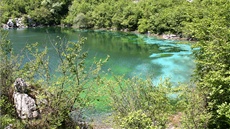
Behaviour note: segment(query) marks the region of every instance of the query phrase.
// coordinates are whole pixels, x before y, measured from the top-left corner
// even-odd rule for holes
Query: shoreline
[[[100,30],[105,31],[118,32],[131,33],[139,35],[144,35],[148,37],[151,37],[163,40],[175,40],[181,42],[196,42],[196,40],[190,39],[176,35],[177,34],[164,34],[160,35],[155,33],[150,33],[149,31],[145,33],[140,33],[136,30],[132,31],[128,31],[127,29],[115,30],[117,29],[108,28],[110,29],[104,28],[82,28],[82,30],[94,30],[92,31]],[[13,27],[5,28],[3,23],[1,27],[3,29],[20,29],[35,28],[52,27],[69,28],[76,29],[80,29],[81,31],[81,28],[77,28],[69,26],[58,25],[48,26],[43,25],[35,26],[16,27]]]
[[[155,33],[145,32],[147,33],[140,33],[136,30],[132,31],[129,31],[126,29],[117,30],[112,28],[91,28],[85,29],[87,28],[82,28],[83,31],[84,30],[100,30],[105,31],[118,32],[131,33],[139,35],[145,35],[149,37],[153,37],[158,39],[167,40],[174,40],[182,42],[195,42],[197,41],[191,38],[182,37],[178,35],[174,34],[164,34],[160,35]],[[68,27],[60,25],[56,26],[58,27],[67,28],[77,29],[81,29],[81,28]]]

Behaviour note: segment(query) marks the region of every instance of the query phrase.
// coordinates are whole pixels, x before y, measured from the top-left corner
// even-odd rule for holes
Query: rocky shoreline
[[[25,28],[32,27],[36,27],[36,24],[33,20],[33,19],[28,16],[27,17],[13,18],[9,18],[7,22],[8,23],[2,23],[1,27],[4,29],[19,28]]]
[[[35,27],[39,27],[33,20],[33,19],[28,16],[26,17],[17,18],[11,19],[13,18],[8,19],[8,21],[5,25],[4,23],[0,26],[4,29],[21,28],[19,29],[24,28]],[[194,39],[190,38],[183,37],[182,35],[170,34],[156,34],[152,33],[149,31],[146,33],[145,34],[149,37],[156,37],[160,39],[171,40],[188,41],[194,41]],[[130,31],[127,29],[118,30],[114,29],[110,28],[112,29],[99,28],[101,29],[94,29],[97,30],[103,30],[114,31],[129,32],[137,34],[141,34],[139,32],[135,31]],[[67,27],[64,25],[58,25],[62,27]]]

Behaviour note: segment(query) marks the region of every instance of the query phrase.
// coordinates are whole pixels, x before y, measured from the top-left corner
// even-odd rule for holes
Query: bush
[[[114,111],[114,117],[115,121],[118,125],[122,125],[127,127],[130,125],[132,127],[137,126],[141,123],[143,123],[139,126],[144,126],[148,129],[151,124],[153,128],[154,127],[158,127],[165,128],[169,122],[168,119],[174,112],[173,109],[173,103],[171,103],[173,98],[168,97],[172,92],[171,84],[167,81],[158,85],[159,86],[154,86],[150,77],[145,80],[135,77],[131,79],[123,79],[123,77],[115,77],[113,81],[110,81],[106,83],[108,87],[108,93],[110,105]],[[136,120],[144,117],[143,121],[141,120],[138,124]],[[126,125],[124,121],[128,122]]]
[[[209,114],[208,112],[206,103],[204,93],[203,91],[199,91],[197,88],[190,86],[191,87],[185,86],[183,86],[179,89],[181,89],[178,95],[179,99],[179,101],[177,104],[178,108],[182,114],[180,121],[181,125],[181,128],[190,129],[203,129],[207,128],[209,120],[211,116],[210,112]]]
[[[88,27],[87,22],[88,24],[88,19],[87,18],[83,13],[79,13],[76,17],[77,18],[74,18],[73,26],[79,28],[87,28]]]
[[[150,129],[154,128],[152,126],[152,122],[151,118],[146,115],[142,110],[138,110],[138,111],[131,112],[126,116],[122,118],[121,119],[121,127],[127,129]]]
[[[59,43],[52,44],[57,53],[56,53],[59,58],[58,63],[59,65],[56,70],[53,70],[52,73],[57,73],[52,75],[49,66],[49,58],[47,54],[48,52],[47,48],[44,48],[44,50],[38,50],[37,43],[31,45],[27,45],[25,52],[30,61],[24,64],[20,63],[14,63],[20,61],[19,58],[15,58],[12,53],[12,45],[9,40],[5,40],[5,33],[1,33],[1,52],[0,50],[1,58],[0,72],[1,74],[1,88],[2,88],[0,105],[1,107],[1,121],[3,121],[4,126],[12,122],[14,128],[16,126],[15,121],[19,121],[19,126],[23,126],[26,125],[26,128],[75,128],[78,124],[70,117],[73,112],[81,112],[85,107],[89,106],[90,101],[94,101],[87,96],[82,98],[82,95],[89,87],[93,85],[94,79],[93,77],[97,76],[102,64],[106,62],[107,59],[94,62],[91,67],[85,68],[85,59],[87,56],[87,52],[82,52],[83,39],[76,43],[72,42],[65,42],[61,38]],[[36,98],[37,105],[39,109],[41,117],[39,119],[27,120],[20,121],[17,116],[15,110],[14,112],[13,104],[11,100],[12,92],[11,87],[16,77],[20,77],[24,79],[29,83],[30,87],[36,89],[37,94],[33,94]]]

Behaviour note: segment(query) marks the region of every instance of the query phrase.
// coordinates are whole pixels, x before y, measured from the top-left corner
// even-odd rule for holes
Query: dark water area
[[[103,66],[103,70],[111,69],[112,73],[116,75],[125,75],[125,77],[131,77],[136,76],[145,77],[146,75],[153,76],[153,82],[158,83],[160,79],[169,78],[175,84],[179,82],[184,83],[189,82],[192,73],[195,66],[192,56],[192,52],[191,48],[189,44],[182,44],[177,41],[167,40],[158,39],[153,37],[149,37],[145,35],[140,35],[131,33],[119,32],[104,31],[100,30],[97,31],[93,30],[80,30],[68,28],[62,28],[54,27],[56,28],[49,27],[51,28],[38,28],[16,29],[12,29],[8,30],[9,34],[9,38],[13,44],[13,46],[15,53],[20,54],[25,48],[26,44],[37,43],[40,50],[43,50],[46,46],[48,47],[51,65],[51,68],[55,68],[58,65],[57,58],[55,51],[51,43],[61,42],[66,41],[72,41],[76,42],[81,39],[79,38],[86,37],[84,47],[84,51],[88,51],[89,56],[88,56],[86,61],[89,65],[93,60],[95,56],[98,60],[99,58],[105,59],[109,55],[110,57],[108,62]],[[61,39],[57,37],[61,37]]]

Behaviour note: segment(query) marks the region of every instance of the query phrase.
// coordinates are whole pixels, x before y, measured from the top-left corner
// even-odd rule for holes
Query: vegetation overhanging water
[[[145,35],[134,34],[132,33],[116,32],[97,30],[76,30],[68,28],[51,27],[49,28],[40,28],[14,29],[9,30],[9,37],[17,54],[21,53],[26,45],[27,44],[38,42],[38,46],[41,51],[46,47],[48,47],[50,59],[50,68],[54,70],[58,64],[58,58],[52,45],[52,43],[58,43],[62,42],[71,41],[77,42],[81,37],[86,37],[83,51],[88,51],[88,56],[86,62],[88,66],[96,59],[106,58],[108,54],[110,56],[109,60],[102,68],[103,71],[110,69],[111,73],[115,75],[123,75],[127,78],[137,76],[143,78],[147,76],[153,76],[153,82],[156,86],[162,79],[170,78],[170,80],[175,86],[179,83],[185,83],[189,82],[191,75],[195,65],[193,61],[191,48],[189,44],[178,43],[179,41],[168,40],[158,39],[154,37],[149,37]],[[103,96],[100,98],[101,102],[96,102],[96,107],[99,112],[108,110],[107,105],[103,100]]]
[[[39,49],[43,49],[46,45],[50,51],[50,55],[51,65],[56,65],[57,58],[51,54],[55,52],[52,47],[51,42],[60,42],[58,37],[60,37],[64,40],[74,41],[78,41],[82,37],[86,37],[87,39],[84,46],[85,51],[88,51],[89,55],[87,59],[88,64],[93,61],[94,57],[98,58],[96,59],[105,58],[108,54],[110,58],[103,68],[104,70],[111,69],[112,73],[116,75],[125,75],[125,77],[132,77],[136,75],[143,77],[147,75],[155,77],[153,79],[154,82],[158,83],[161,78],[169,78],[174,84],[179,82],[184,83],[189,82],[191,74],[195,66],[192,57],[192,50],[189,44],[182,44],[172,40],[166,40],[158,39],[154,37],[148,37],[145,35],[139,35],[130,33],[118,32],[104,31],[82,30],[77,30],[66,28],[30,28],[28,29],[9,30],[9,39],[13,42],[16,53],[20,53],[27,44],[38,42],[39,44]]]
[[[154,1],[150,0],[124,0],[86,1],[72,0],[60,1],[62,0],[53,1],[43,0],[45,1],[33,0],[28,1],[22,0],[16,0],[12,1],[6,0],[1,0],[2,14],[0,21],[4,24],[11,20],[10,28],[12,25],[12,21],[15,20],[19,23],[26,22],[26,24],[17,25],[19,28],[26,25],[30,26],[43,25],[68,25],[77,27],[96,28],[111,28],[121,30],[138,30],[139,34],[148,32],[158,34],[176,34],[185,38],[198,41],[195,45],[199,50],[194,52],[194,57],[196,62],[196,66],[192,83],[195,82],[195,88],[188,84],[183,86],[188,88],[183,89],[181,98],[178,103],[180,108],[176,105],[170,105],[169,99],[165,98],[165,94],[161,94],[156,90],[152,92],[148,89],[143,93],[149,93],[150,97],[153,102],[151,106],[144,104],[149,103],[149,99],[144,99],[146,103],[121,106],[130,111],[119,115],[120,111],[117,110],[117,114],[121,119],[117,124],[124,128],[135,128],[141,124],[143,127],[166,128],[171,125],[170,121],[172,115],[178,118],[178,123],[173,127],[182,128],[230,128],[230,115],[229,93],[230,95],[229,84],[230,80],[229,75],[229,71],[230,65],[229,60],[230,42],[229,37],[230,33],[229,28],[229,12],[230,2],[225,0],[184,0],[180,1],[158,0]],[[154,80],[158,80],[165,73],[172,78],[171,80],[177,82],[176,77],[180,77],[181,73],[187,73],[189,69],[182,69],[186,63],[191,63],[190,59],[182,65],[174,65],[179,61],[172,62],[174,67],[169,67],[170,61],[165,61],[177,56],[187,57],[188,53],[184,51],[176,54],[172,51],[165,51],[161,54],[156,52],[145,53],[149,49],[143,50],[145,54],[142,57],[140,53],[132,55],[134,60],[131,64],[135,68],[144,62],[149,65],[140,65],[147,66],[158,63],[159,67],[153,69],[158,69],[159,73],[141,66],[139,72],[133,72],[134,70],[123,66],[125,61],[118,61],[114,63],[109,63],[116,56],[112,56],[110,60],[104,68],[105,71],[109,65],[119,66],[121,62],[121,67],[113,68],[112,72],[120,71],[119,73],[126,71],[126,77],[129,77],[137,73],[144,73],[146,68],[151,75],[155,75]],[[4,56],[6,60],[1,58],[1,73],[7,73],[2,78],[10,83],[4,85],[1,80],[3,98],[1,95],[1,109],[3,123],[3,127],[15,122],[18,118],[12,111],[8,109],[11,104],[10,93],[8,93],[15,77],[14,70],[8,68],[13,62],[8,62],[5,47],[1,46],[0,54]],[[39,123],[38,126],[50,128],[59,127],[70,127],[64,123],[69,119],[65,119],[68,113],[64,117],[54,114],[49,117],[50,121],[44,121],[44,123]],[[55,38],[55,34],[51,34],[51,30],[47,31],[44,28],[39,31],[44,32],[48,35],[39,35],[37,32],[34,37],[37,36],[35,42],[45,39],[39,44],[41,49],[46,46],[46,42]],[[95,49],[84,47],[91,53],[87,61],[90,63],[90,59],[96,55],[99,58],[103,58],[107,50],[101,53],[91,51]],[[26,121],[27,126],[34,128],[34,122]],[[14,46],[18,52],[23,48],[23,44],[18,46]],[[137,86],[135,80],[131,83],[127,83],[128,86]],[[176,75],[170,72],[176,69],[181,72]],[[29,42],[30,33],[26,38],[19,38]],[[129,41],[126,45],[121,45],[121,48],[130,47]],[[150,89],[160,88],[160,86],[152,88],[152,83],[150,78]],[[137,118],[136,121],[127,121],[131,118]],[[73,40],[77,40],[77,36],[75,31]],[[116,100],[114,104],[122,101],[122,98]],[[142,95],[135,92],[130,92],[142,97]],[[150,43],[153,46],[157,44],[155,41]],[[167,50],[168,45],[160,48]],[[14,127],[20,128],[17,124],[13,124]],[[67,35],[73,32],[65,31]],[[155,112],[157,114],[151,114],[151,110]],[[142,86],[141,87],[147,86],[145,82]],[[144,115],[138,110],[143,110]],[[127,52],[131,55],[131,49]],[[121,56],[123,52],[116,54]],[[127,97],[131,96],[128,91]],[[65,104],[66,95],[63,99]],[[139,47],[139,40],[136,46]],[[3,39],[3,43],[8,44]],[[140,45],[144,47],[150,45]],[[9,100],[4,98],[9,96]],[[129,110],[132,106],[134,110]],[[18,33],[18,30],[12,33]],[[114,49],[108,49],[109,52]],[[175,116],[177,112],[181,113]],[[55,61],[54,57],[51,62]],[[129,80],[128,78],[121,81]],[[59,33],[57,30],[53,32]],[[65,39],[69,40],[69,36]],[[105,36],[101,36],[103,40]],[[52,50],[52,46],[48,49]],[[52,55],[52,51],[48,54]],[[136,59],[140,56],[140,60]],[[56,100],[53,98],[51,102]],[[95,48],[100,47],[96,45]]]

